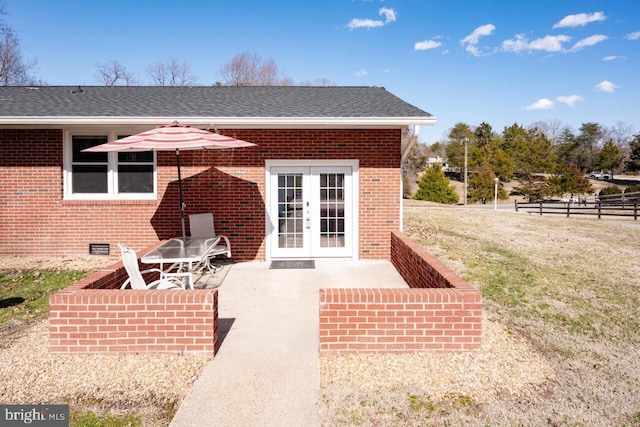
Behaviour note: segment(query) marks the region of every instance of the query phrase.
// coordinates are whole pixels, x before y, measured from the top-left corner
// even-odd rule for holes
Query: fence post
[[[543,214],[542,201],[540,201],[539,204],[539,211],[541,217]]]
[[[569,218],[570,216],[570,207],[571,203],[567,203],[566,206],[567,214],[566,212],[566,217]]]
[[[598,215],[598,219],[601,219],[601,203],[599,202],[597,203]]]
[[[634,205],[634,220],[638,221],[637,220],[637,202],[635,202]]]
[[[514,200],[515,206],[515,211],[518,212],[518,201],[516,200]]]

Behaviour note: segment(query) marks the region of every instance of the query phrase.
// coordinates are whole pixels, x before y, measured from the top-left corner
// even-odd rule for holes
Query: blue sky
[[[95,85],[96,64],[117,60],[141,81],[149,81],[144,69],[157,61],[167,62],[174,58],[189,65],[201,84],[208,85],[218,80],[220,67],[238,53],[247,52],[274,59],[283,73],[299,83],[325,77],[339,85],[380,86],[437,117],[437,126],[421,128],[420,141],[430,144],[444,138],[454,124],[462,121],[474,126],[487,121],[497,132],[516,122],[525,126],[537,121],[559,121],[576,129],[584,122],[596,122],[609,127],[621,122],[633,127],[634,133],[640,132],[640,3],[636,0],[562,0],[496,1],[368,0],[284,1],[242,0],[224,1],[108,0],[4,0],[8,14],[4,17],[21,39],[23,57],[37,60],[36,75],[50,85]]]

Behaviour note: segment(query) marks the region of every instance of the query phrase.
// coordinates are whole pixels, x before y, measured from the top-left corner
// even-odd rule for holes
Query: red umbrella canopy
[[[123,151],[162,151],[185,150],[214,149],[229,149],[255,146],[256,144],[178,123],[174,122],[167,125],[161,125],[153,129],[103,144],[89,148],[83,151],[98,152]]]
[[[181,218],[182,237],[186,239],[185,220],[185,206],[182,187],[179,152],[181,150],[222,149],[229,149],[256,146],[256,144],[185,125],[175,121],[171,124],[161,125],[153,129],[83,150],[89,152],[148,151],[175,151],[177,164],[179,195],[179,207]]]

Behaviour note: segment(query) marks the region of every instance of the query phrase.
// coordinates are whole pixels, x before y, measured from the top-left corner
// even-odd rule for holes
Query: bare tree
[[[137,79],[130,73],[126,69],[118,60],[113,60],[106,63],[96,63],[97,70],[95,78],[97,82],[101,83],[105,86],[115,86],[119,85],[130,86],[137,84]]]
[[[220,73],[223,81],[222,84],[232,86],[249,86],[256,83],[257,75],[257,71],[259,64],[259,57],[255,54],[250,54],[246,52],[235,55],[230,62],[226,64],[221,68]]]
[[[324,77],[322,78],[317,78],[312,81],[304,81],[299,83],[298,85],[301,86],[311,86],[328,87],[337,86],[336,82]]]
[[[561,121],[557,119],[555,119],[548,121],[538,121],[531,124],[527,129],[530,130],[536,128],[540,131],[544,133],[545,135],[554,145],[558,143],[562,134],[563,129],[563,125]]]
[[[276,62],[271,58],[264,60],[258,55],[254,53],[243,52],[233,57],[231,61],[223,66],[220,70],[221,84],[228,86],[286,86],[294,84],[290,77],[282,75]]]
[[[197,77],[193,75],[189,66],[185,63],[179,63],[177,59],[173,58],[168,62],[164,63],[159,61],[147,67],[146,72],[151,77],[153,85],[164,86],[186,86],[197,85]]]
[[[37,84],[36,78],[31,75],[31,70],[36,66],[36,61],[25,62],[22,56],[20,42],[12,27],[4,22],[0,21],[0,85],[5,86],[13,86],[32,85]],[[6,14],[5,4],[0,2],[0,15]]]
[[[607,129],[607,133],[614,144],[625,152],[629,151],[630,142],[634,139],[634,127],[631,125],[621,121],[616,121],[613,126]]]

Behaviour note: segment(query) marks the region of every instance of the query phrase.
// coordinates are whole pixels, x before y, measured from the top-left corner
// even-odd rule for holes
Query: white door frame
[[[271,167],[292,167],[290,168],[303,167],[317,168],[326,167],[350,167],[351,171],[352,211],[350,240],[351,254],[348,258],[356,261],[359,257],[359,160],[265,160],[265,234],[266,238],[265,243],[265,256],[267,260],[271,260],[273,255],[271,248],[272,239],[277,239],[275,224],[270,216],[273,193],[272,195]]]

